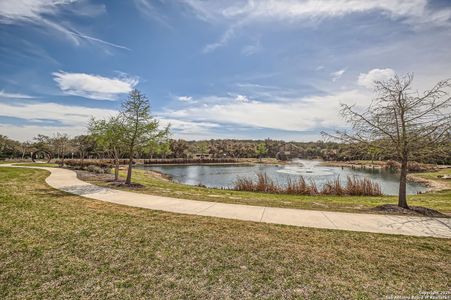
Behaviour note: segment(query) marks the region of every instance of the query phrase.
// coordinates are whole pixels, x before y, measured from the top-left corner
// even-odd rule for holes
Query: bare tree
[[[66,153],[69,151],[70,145],[70,140],[67,134],[64,134],[57,132],[51,140],[51,144],[53,148],[53,151],[58,154],[57,155],[60,160],[60,165],[64,167],[64,161]]]
[[[93,136],[89,135],[81,135],[77,136],[72,139],[72,143],[74,148],[78,153],[81,160],[81,165],[83,165],[84,160],[88,152],[93,149],[95,145],[95,141]]]
[[[375,89],[377,96],[366,109],[360,109],[354,105],[342,104],[342,114],[346,121],[352,125],[351,131],[338,131],[336,135],[332,136],[351,143],[362,143],[370,147],[380,149],[382,153],[390,155],[401,164],[398,206],[408,208],[406,196],[406,187],[408,168],[408,162],[414,158],[418,159],[420,155],[430,154],[439,149],[445,144],[449,144],[450,140],[451,116],[450,112],[451,98],[448,91],[451,86],[451,79],[440,81],[422,94],[412,89],[413,73],[402,77],[395,76],[388,80],[375,82]]]

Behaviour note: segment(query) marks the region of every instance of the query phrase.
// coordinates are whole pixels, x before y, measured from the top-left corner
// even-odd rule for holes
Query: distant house
[[[214,157],[209,153],[202,154],[200,153],[193,153],[191,156],[191,158],[196,159],[206,159]]]
[[[302,149],[294,144],[289,142],[285,143],[280,146],[279,145],[278,151],[276,155],[276,158],[280,160],[287,160],[299,157],[301,155]]]

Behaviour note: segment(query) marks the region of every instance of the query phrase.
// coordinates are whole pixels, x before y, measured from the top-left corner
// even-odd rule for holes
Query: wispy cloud
[[[286,0],[274,1],[270,0],[248,1],[231,1],[213,0],[209,1],[191,0],[182,0],[193,11],[198,18],[211,23],[229,24],[229,27],[217,42],[209,44],[203,50],[207,53],[227,44],[236,33],[238,27],[265,22],[288,22],[305,21],[317,23],[327,18],[333,18],[358,13],[378,12],[392,19],[398,20],[418,28],[428,25],[433,26],[451,26],[451,8],[432,9],[428,0],[401,0],[379,1],[333,0],[300,1]]]
[[[232,39],[235,34],[235,30],[236,26],[232,26],[227,30],[226,30],[219,40],[216,42],[209,44],[208,44],[203,48],[202,52],[205,53],[209,53],[214,51],[218,48],[222,47],[227,44],[230,39]]]
[[[241,53],[246,56],[250,56],[255,54],[259,52],[262,49],[261,44],[259,39],[255,39],[254,43],[247,45],[242,48]]]
[[[13,99],[31,99],[36,97],[34,97],[29,95],[18,93],[10,93],[3,91],[5,90],[0,90],[0,98]]]
[[[184,3],[191,7],[199,18],[210,21],[216,21],[222,19],[243,19],[261,21],[296,19],[301,20],[311,18],[338,17],[354,13],[361,13],[375,11],[379,11],[393,18],[404,18],[412,23],[423,23],[427,21],[440,25],[448,23],[451,15],[451,9],[444,8],[433,10],[427,0],[401,0],[379,1],[332,0],[301,1],[285,0],[280,0],[276,1],[268,0],[262,0],[258,1],[248,0],[244,6],[242,1],[230,1],[214,0],[210,1],[190,0],[185,0]]]
[[[106,11],[104,5],[94,5],[89,3],[89,1],[75,0],[35,0],[31,1],[25,0],[16,0],[14,1],[0,1],[0,23],[7,24],[11,24],[32,23],[43,27],[52,29],[64,35],[69,40],[76,45],[80,45],[81,41],[88,41],[121,49],[130,50],[128,47],[114,43],[109,42],[96,37],[89,36],[77,30],[66,21],[62,22],[61,19],[64,12],[68,12],[74,14],[87,17],[91,17]]]
[[[96,100],[116,100],[119,95],[130,92],[138,83],[139,79],[132,77],[122,75],[121,77],[116,77],[110,78],[97,75],[82,73],[71,73],[60,71],[52,73],[52,74],[62,92],[69,95],[74,95]]]
[[[193,98],[190,96],[178,96],[177,99],[182,102],[188,102],[192,101]]]
[[[27,120],[20,125],[5,124],[0,122],[0,133],[21,140],[30,140],[39,133],[42,134],[53,135],[56,131],[67,133],[72,135],[81,134],[86,131],[87,124],[91,117],[102,118],[115,114],[116,110],[93,108],[71,105],[65,105],[54,103],[19,103],[9,104],[0,102],[0,117],[5,116],[11,118],[18,118]]]
[[[132,0],[135,5],[138,11],[145,16],[167,27],[172,28],[172,27],[168,21],[168,19],[160,12],[157,9],[152,2],[153,1],[147,0]]]
[[[333,72],[330,74],[332,78],[333,83],[334,82],[341,78],[346,71],[346,69],[340,69],[340,70]]]
[[[117,111],[107,109],[91,108],[82,106],[70,105],[66,105],[54,103],[22,103],[16,104],[0,103],[0,115],[25,119],[30,120],[34,120],[45,119],[58,121],[69,126],[75,126],[86,125],[92,115],[93,117],[99,118],[114,114]]]

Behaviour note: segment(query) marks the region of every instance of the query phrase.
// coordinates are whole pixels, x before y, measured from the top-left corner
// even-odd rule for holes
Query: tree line
[[[18,142],[0,135],[0,158],[24,158],[30,153],[41,152],[56,156],[64,163],[64,159],[68,156],[82,159],[94,156],[98,158],[110,157],[115,161],[115,178],[118,179],[119,159],[127,158],[129,167],[125,184],[131,184],[132,166],[134,158],[177,158],[200,157],[227,158],[272,157],[283,159],[292,157],[307,158],[321,158],[325,160],[394,160],[400,164],[399,206],[408,208],[406,197],[406,181],[409,163],[413,161],[429,163],[451,164],[451,99],[450,95],[451,79],[440,81],[429,90],[420,93],[412,88],[413,74],[408,74],[402,77],[396,76],[387,80],[375,82],[375,97],[369,107],[343,104],[341,114],[349,125],[349,130],[323,133],[327,140],[312,142],[286,142],[278,140],[250,140],[216,139],[201,141],[187,141],[180,139],[170,139],[169,127],[160,128],[158,121],[151,116],[149,100],[138,90],[133,90],[122,104],[120,112],[115,116],[100,120],[92,119],[88,127],[88,134],[70,138],[66,135],[58,133],[52,137],[39,135],[31,142]]]

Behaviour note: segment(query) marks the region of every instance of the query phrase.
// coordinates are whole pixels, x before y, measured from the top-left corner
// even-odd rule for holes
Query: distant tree
[[[177,140],[171,140],[170,143],[170,147],[172,152],[176,158],[186,157],[186,151],[188,150],[189,146],[187,142],[183,140],[179,139]]]
[[[369,107],[363,110],[351,105],[342,104],[342,114],[352,127],[351,132],[343,131],[334,136],[349,143],[359,143],[380,149],[382,153],[393,156],[401,164],[398,206],[408,208],[406,193],[406,187],[408,167],[408,162],[413,158],[417,159],[423,155],[432,155],[440,145],[449,144],[451,121],[450,108],[451,98],[448,91],[451,86],[451,80],[440,81],[429,90],[420,95],[417,91],[413,91],[411,87],[413,75],[409,74],[401,78],[396,76],[386,81],[375,81],[377,96]]]
[[[121,156],[126,150],[127,145],[124,139],[126,128],[121,120],[118,116],[113,116],[107,119],[96,120],[92,118],[89,124],[89,131],[93,140],[113,158],[114,162],[115,170],[114,174],[115,178],[115,182],[119,180],[119,160]]]
[[[74,150],[78,152],[78,155],[81,160],[81,164],[83,165],[84,160],[89,151],[93,150],[95,146],[95,139],[90,135],[81,135],[74,137],[71,142],[73,146]]]
[[[159,153],[162,157],[163,158],[165,159],[171,152],[170,146],[170,142],[166,140],[161,141],[163,142],[158,143],[158,147]]]
[[[0,135],[0,158],[4,158],[8,157],[12,158],[15,154],[17,147],[18,142],[15,141],[11,139],[6,136],[2,135]]]
[[[64,167],[64,162],[65,156],[69,149],[70,145],[70,140],[67,134],[63,134],[58,132],[50,139],[50,143],[53,149],[54,153],[56,153],[58,158],[60,159],[60,165]]]
[[[149,156],[150,156],[151,159],[153,159],[155,155],[159,155],[160,153],[159,144],[158,142],[154,140],[150,140],[142,149],[143,153]]]
[[[30,153],[33,149],[33,146],[31,142],[27,141],[25,142],[18,142],[17,144],[17,148],[19,151],[21,155],[21,157],[22,161],[25,157],[25,156],[28,152],[29,155]]]
[[[266,155],[268,151],[268,150],[265,143],[259,143],[257,146],[255,153],[256,153],[260,161],[261,161],[262,157]]]
[[[208,142],[204,141],[201,142],[197,143],[196,147],[196,151],[197,149],[198,153],[200,153],[202,159],[209,151],[209,147]]]
[[[127,153],[129,159],[127,176],[125,183],[127,184],[131,184],[133,159],[138,150],[139,149],[146,146],[151,140],[158,140],[168,135],[169,127],[162,130],[159,129],[159,122],[152,117],[150,113],[150,102],[141,92],[136,89],[130,92],[128,97],[122,104],[122,108],[120,114],[121,119],[125,127],[124,141],[126,144],[128,149]]]

